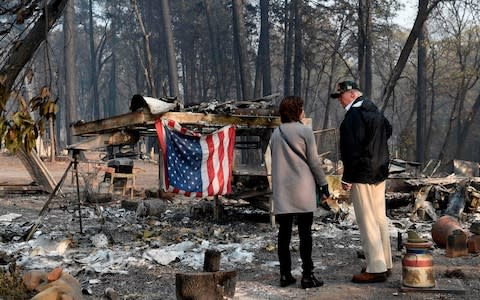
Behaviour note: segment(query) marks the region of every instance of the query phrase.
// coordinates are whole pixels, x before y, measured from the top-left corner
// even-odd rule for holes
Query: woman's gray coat
[[[271,137],[270,146],[272,155],[271,159],[272,173],[272,184],[274,207],[274,214],[312,212],[316,210],[316,183],[320,186],[327,184],[326,178],[321,165],[321,161],[318,156],[317,149],[312,129],[309,127],[299,122],[284,123],[280,126],[284,135],[288,140],[291,146],[297,149],[295,153],[280,133],[279,128],[275,129]],[[303,155],[304,159],[299,156],[296,152]]]

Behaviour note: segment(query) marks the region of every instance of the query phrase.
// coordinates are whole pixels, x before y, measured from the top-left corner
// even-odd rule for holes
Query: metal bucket
[[[413,287],[425,288],[430,287],[434,287],[435,285],[433,266],[433,258],[426,248],[413,248],[407,247],[407,252],[404,256],[402,260],[402,282],[404,286]]]

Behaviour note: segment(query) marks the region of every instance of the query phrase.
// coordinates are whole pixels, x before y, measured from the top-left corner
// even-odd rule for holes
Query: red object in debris
[[[470,235],[467,242],[468,246],[468,252],[471,253],[480,253],[480,235]]]
[[[460,225],[456,218],[448,215],[444,215],[437,220],[432,227],[431,233],[432,239],[440,248],[445,248],[447,244],[448,235],[449,236],[456,230],[460,230],[465,232]]]
[[[446,249],[445,254],[448,257],[457,257],[469,255],[468,254],[467,237],[466,233],[462,230],[454,230],[454,232],[448,236],[447,241],[447,245]]]

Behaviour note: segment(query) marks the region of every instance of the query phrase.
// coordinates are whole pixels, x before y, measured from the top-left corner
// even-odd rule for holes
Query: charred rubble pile
[[[448,237],[456,229],[461,229],[466,238],[476,234],[476,229],[470,230],[469,227],[477,228],[477,224],[480,220],[478,212],[480,204],[480,179],[478,175],[478,164],[464,161],[453,161],[442,166],[438,163],[432,165],[428,164],[424,170],[419,171],[419,164],[414,162],[408,162],[397,159],[392,161],[389,178],[387,180],[386,197],[387,213],[392,223],[401,230],[418,229],[420,228],[429,239],[433,239],[437,246],[445,248]],[[327,209],[320,216],[323,221],[341,223],[345,220],[354,218],[354,213],[348,199],[348,195],[341,190],[341,186],[337,182],[341,175],[328,175],[335,180],[329,180],[329,186],[333,191],[331,199],[320,210]],[[477,245],[474,252],[480,252]],[[432,233],[432,227],[436,228]],[[446,228],[442,227],[446,224]]]

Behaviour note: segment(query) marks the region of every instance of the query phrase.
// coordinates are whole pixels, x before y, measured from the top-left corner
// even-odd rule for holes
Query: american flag
[[[187,129],[181,126],[178,122],[172,120],[158,119],[155,124],[158,137],[164,165],[164,179],[163,186],[166,191],[197,197],[220,195],[231,193],[231,182],[233,158],[235,139],[235,125],[226,126],[208,135],[204,135]]]

